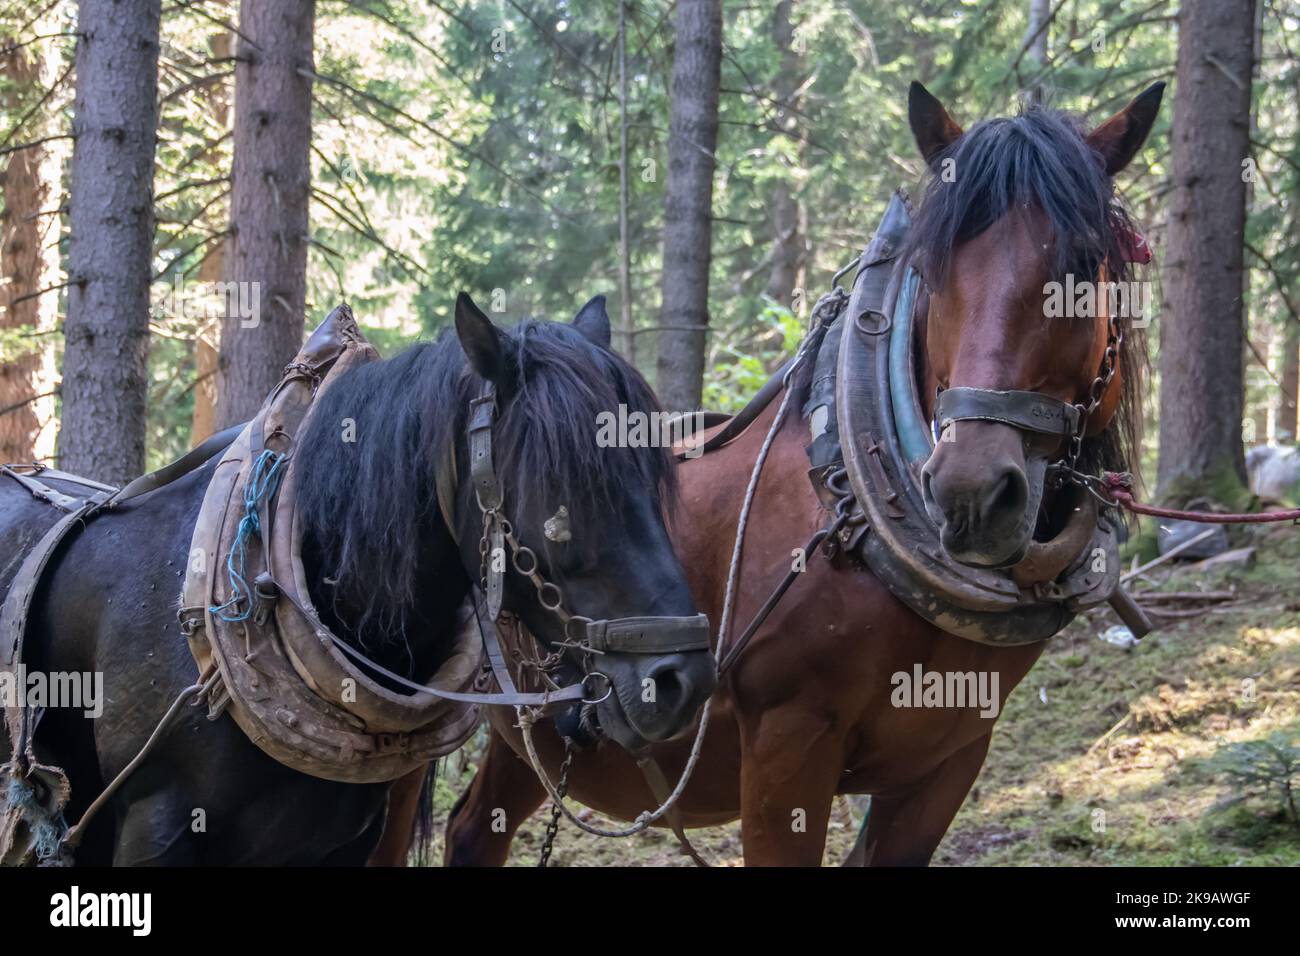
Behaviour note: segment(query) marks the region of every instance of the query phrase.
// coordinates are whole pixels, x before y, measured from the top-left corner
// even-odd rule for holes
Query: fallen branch
[[[1239,595],[1234,591],[1172,591],[1168,592],[1152,591],[1136,592],[1132,594],[1135,600],[1157,603],[1184,601],[1204,601],[1215,602],[1235,600]]]
[[[1175,547],[1164,554],[1129,572],[1121,577],[1121,584],[1125,583],[1132,578],[1166,562],[1177,556],[1195,544],[1209,537],[1216,529],[1211,527]]]
[[[1086,752],[1085,756],[1091,754],[1130,720],[1134,713],[1130,710],[1123,718],[1114,725],[1091,745]]]
[[[1202,607],[1181,609],[1154,607],[1145,607],[1144,610],[1149,614],[1158,617],[1174,619],[1200,617],[1207,614],[1224,613],[1237,609],[1237,602],[1220,604],[1209,608]]]

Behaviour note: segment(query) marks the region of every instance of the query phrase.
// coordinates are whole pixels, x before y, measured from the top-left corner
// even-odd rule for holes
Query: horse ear
[[[940,155],[962,135],[963,129],[954,122],[940,102],[919,82],[913,81],[909,87],[908,104],[909,123],[921,154],[929,166],[934,167]]]
[[[1165,82],[1157,82],[1149,87],[1118,113],[1095,129],[1084,138],[1087,144],[1103,158],[1107,175],[1114,176],[1130,162],[1144,143],[1153,125],[1160,106],[1165,86]]]
[[[454,319],[458,338],[471,367],[483,378],[499,386],[504,384],[509,371],[510,340],[506,334],[494,324],[488,316],[480,310],[467,293],[461,291],[456,298]]]
[[[588,301],[577,313],[571,324],[589,340],[602,348],[609,349],[611,344],[611,324],[606,308],[606,296],[599,294]]]

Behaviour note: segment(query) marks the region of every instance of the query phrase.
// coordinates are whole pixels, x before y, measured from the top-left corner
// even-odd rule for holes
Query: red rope
[[[1156,517],[1205,523],[1238,524],[1268,523],[1286,521],[1300,521],[1300,509],[1262,513],[1222,513],[1200,512],[1158,507],[1137,502],[1132,495],[1132,476],[1127,474],[1107,472],[1102,475],[1103,490],[1115,503],[1136,514]]]

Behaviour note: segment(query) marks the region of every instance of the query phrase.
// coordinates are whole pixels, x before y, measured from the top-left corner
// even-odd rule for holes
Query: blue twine
[[[227,556],[226,567],[232,597],[222,605],[209,607],[209,611],[225,622],[234,623],[248,620],[253,610],[253,595],[245,577],[248,537],[261,532],[258,506],[264,500],[268,500],[275,495],[282,477],[280,467],[286,456],[267,450],[263,451],[254,464],[245,485],[243,496],[244,514],[239,523],[235,539]],[[239,610],[242,601],[244,610]]]
[[[5,796],[7,806],[19,809],[32,835],[33,849],[39,861],[48,861],[55,856],[67,827],[61,813],[57,821],[50,819],[45,809],[36,798],[34,790],[25,780],[15,777],[10,780]]]

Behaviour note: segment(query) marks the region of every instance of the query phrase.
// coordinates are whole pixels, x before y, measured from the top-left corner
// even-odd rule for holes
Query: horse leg
[[[144,794],[130,803],[121,820],[113,861],[113,866],[179,866],[194,865],[200,862],[197,841],[192,829],[194,801],[187,798],[172,786]]]
[[[379,843],[367,862],[367,866],[390,867],[406,866],[413,838],[419,798],[427,768],[421,768],[394,781],[389,790],[388,805],[382,836]]]
[[[446,828],[444,863],[449,866],[501,866],[506,863],[513,837],[518,828],[545,800],[546,792],[529,765],[520,758],[494,730],[490,735],[487,751],[470,786],[452,808]]]
[[[741,814],[745,864],[761,866],[821,866],[831,807],[843,766],[843,741],[824,720],[814,715],[778,710],[761,714],[757,730],[751,735],[742,723]]]
[[[990,732],[947,757],[927,776],[903,791],[872,797],[865,826],[861,829],[854,847],[844,862],[845,866],[926,866],[938,846],[978,775],[984,761],[991,738]]]

